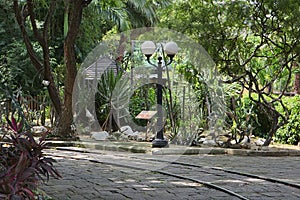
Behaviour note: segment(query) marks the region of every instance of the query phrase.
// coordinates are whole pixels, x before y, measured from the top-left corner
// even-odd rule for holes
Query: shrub
[[[289,116],[288,123],[281,127],[277,132],[275,137],[275,141],[280,143],[297,145],[299,143],[300,139],[300,95],[297,95],[293,97],[285,97],[283,98],[283,102],[287,108],[289,112]],[[283,112],[283,108],[279,106],[278,105],[276,109],[280,112]]]
[[[271,128],[271,124],[272,124],[270,120],[274,120],[269,116],[268,117],[268,112],[265,110],[261,108],[259,108],[259,106],[249,98],[249,94],[245,95],[244,95],[241,100],[242,102],[242,107],[238,108],[244,110],[252,110],[252,114],[256,116],[255,121],[254,118],[250,121],[252,126],[253,126],[253,135],[258,137],[265,138],[266,138],[268,133]],[[253,99],[258,99],[258,95],[254,93],[251,94],[251,95]],[[268,99],[270,97],[265,96],[265,98],[267,98]],[[281,113],[284,115],[283,109]],[[276,110],[278,110],[278,107],[276,107]]]
[[[288,123],[283,126],[279,128],[274,137],[274,141],[285,144],[290,144],[297,145],[300,140],[300,102],[300,95],[292,97],[283,97],[282,99],[283,103],[286,107],[288,109],[289,115]],[[252,124],[254,128],[253,133],[256,136],[265,138],[267,133],[270,128],[270,124],[268,116],[262,111],[258,109],[254,102],[250,100],[248,95],[244,95],[242,99],[243,103],[241,109],[246,109],[253,108],[252,112],[254,112],[257,116],[257,121],[252,121],[251,125]],[[275,107],[277,111],[284,115],[284,110],[279,104]],[[252,94],[252,98],[256,98],[257,94]]]
[[[61,177],[53,165],[55,161],[54,159],[44,156],[43,151],[46,147],[47,143],[45,141],[46,133],[40,138],[38,142],[32,136],[31,132],[26,131],[22,131],[22,122],[18,123],[13,117],[12,120],[7,120],[11,130],[12,131],[9,136],[3,135],[2,140],[9,144],[9,147],[2,145],[0,147],[0,199],[4,198],[9,199],[35,199],[34,191],[36,190],[39,182],[45,180],[44,176],[48,181],[50,176],[57,178]]]
[[[235,113],[238,120],[240,121],[239,124],[242,125],[241,129],[247,132],[250,131],[247,129],[251,129],[252,134],[258,137],[262,137],[262,138],[266,137],[266,133],[267,133],[270,127],[270,123],[268,122],[268,118],[264,112],[260,111],[260,110],[256,104],[250,99],[248,94],[246,94],[237,102],[236,109]],[[258,98],[258,94],[252,94],[252,98],[256,99]]]
[[[146,110],[157,109],[155,108],[156,102],[156,91],[154,83],[153,85],[149,84],[150,85],[144,85],[133,92],[133,94],[130,99],[129,108],[130,113],[133,120],[138,126],[146,126],[147,124],[147,120],[141,119],[136,119],[135,116],[137,116],[141,111]]]

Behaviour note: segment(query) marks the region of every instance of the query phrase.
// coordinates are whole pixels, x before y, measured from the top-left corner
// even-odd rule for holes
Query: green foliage
[[[236,110],[235,115],[239,122],[235,123],[231,121],[228,123],[232,124],[232,128],[234,128],[239,131],[243,130],[247,130],[251,131],[253,135],[259,137],[266,138],[267,134],[270,129],[271,119],[266,115],[268,114],[259,108],[256,103],[251,100],[248,94],[244,94],[240,100],[236,102]],[[283,97],[282,101],[288,110],[289,114],[289,118],[287,124],[278,129],[274,137],[274,141],[285,144],[290,144],[297,145],[300,140],[300,120],[299,116],[300,104],[300,99],[299,95],[292,97]],[[281,114],[285,112],[283,107],[278,104],[277,103],[276,108]],[[259,95],[255,94],[251,94],[253,99],[257,99]]]
[[[22,93],[21,89],[12,90],[14,89],[7,87],[3,89],[1,87],[0,90],[0,95],[1,93],[5,96],[2,96],[2,101],[0,109],[0,118],[5,120],[0,120],[1,123],[7,123],[6,119],[8,119],[10,115],[13,116],[16,114],[20,119],[23,125],[23,127],[28,128],[30,127],[29,123],[28,118],[25,113],[23,108],[19,101],[20,97],[21,97]],[[4,126],[4,124],[0,124],[0,125]]]
[[[37,93],[40,88],[41,84],[37,84],[40,79],[36,75],[37,73],[33,67],[30,63],[25,46],[22,42],[20,32],[14,19],[12,8],[12,2],[6,1],[0,1],[0,18],[3,19],[0,24],[0,75],[0,96],[3,95],[3,90],[9,89],[14,90],[21,87],[29,94],[29,90],[31,89],[33,93]]]
[[[86,56],[103,38],[107,33],[112,32],[125,31],[131,28],[136,28],[148,26],[154,26],[158,19],[156,11],[165,7],[172,2],[169,0],[163,0],[158,3],[154,1],[145,0],[141,1],[135,1],[129,0],[123,1],[119,0],[115,1],[94,1],[87,7],[83,11],[83,16],[77,41],[76,42],[78,58],[78,61],[82,61]]]
[[[20,42],[15,42],[10,44],[5,47],[8,48],[0,70],[1,75],[0,76],[0,81],[4,83],[4,84],[0,86],[5,87],[5,86],[9,87],[14,90],[21,88],[24,94],[28,94],[34,96],[40,93],[42,89],[42,81],[41,72],[37,72],[35,68],[31,64],[27,54],[25,46]]]
[[[0,142],[5,141],[9,145],[8,147],[1,144],[0,149],[0,198],[17,199],[23,200],[28,199],[35,199],[35,195],[34,191],[37,189],[39,182],[43,181],[45,176],[48,181],[50,176],[57,178],[61,177],[52,164],[57,161],[44,155],[43,151],[46,147],[45,139],[47,132],[40,138],[38,142],[32,136],[31,132],[23,131],[22,123],[18,123],[16,119],[12,118],[11,120],[7,120],[12,132],[9,137],[4,135]]]
[[[281,60],[280,54],[290,54],[293,50],[297,55],[299,43],[298,40],[300,36],[299,31],[299,10],[294,8],[299,7],[299,2],[295,0],[290,0],[286,4],[284,0],[280,0],[278,4],[267,1],[252,3],[244,0],[232,1],[215,2],[207,0],[202,1],[194,0],[190,1],[178,1],[162,11],[161,25],[181,32],[188,35],[203,46],[219,67],[220,71],[235,77],[243,73],[243,68],[253,68],[257,73],[264,72],[261,67],[271,71],[276,69],[280,70]],[[269,73],[268,81],[277,72]],[[294,13],[290,16],[288,13]],[[284,39],[285,38],[290,38],[290,40]],[[295,6],[290,7],[290,4]]]
[[[290,144],[297,145],[300,141],[300,95],[297,95],[293,97],[285,97],[283,98],[283,102],[286,106],[289,112],[289,116],[288,123],[281,127],[277,132],[275,137],[275,141],[278,142],[286,144]],[[282,107],[281,106],[277,106],[277,108],[280,112],[284,112]]]
[[[240,0],[234,1],[226,0],[221,2],[217,1],[204,0],[202,1],[192,0],[190,1],[178,1],[166,9],[161,14],[162,16],[161,25],[181,32],[188,35],[204,47],[215,62],[219,70],[225,77],[223,77],[225,82],[230,84],[234,82],[239,84],[250,93],[250,99],[255,102],[257,108],[253,107],[253,109],[258,109],[258,117],[263,129],[260,134],[268,133],[266,145],[270,142],[272,137],[278,128],[285,123],[285,120],[280,121],[281,118],[286,118],[288,113],[278,113],[275,108],[276,103],[280,103],[281,96],[278,98],[271,95],[272,89],[279,89],[282,93],[291,90],[291,80],[293,80],[294,73],[292,68],[293,64],[299,60],[300,34],[299,26],[300,18],[300,14],[299,10],[300,2],[296,0],[262,1],[248,1]],[[257,101],[251,98],[253,92],[258,95]]]
[[[252,101],[252,99],[257,100],[258,100],[259,96],[258,94],[252,93],[250,98],[248,93],[242,95],[242,97],[239,101],[236,106],[236,110],[238,111],[236,117],[242,122],[240,123],[244,124],[245,129],[248,125],[249,129],[251,125],[251,130],[253,135],[258,137],[265,138],[267,137],[267,134],[271,127],[271,123],[270,120],[272,120],[266,111],[260,108],[256,102]],[[282,113],[284,113],[283,111],[282,109]]]
[[[92,4],[87,7],[83,10],[83,16],[81,24],[80,29],[76,43],[77,57],[79,62],[82,62],[87,55],[102,39],[105,34],[110,30],[113,28],[114,23],[109,22],[102,13],[99,13],[98,6],[92,3]]]
[[[258,108],[257,104],[250,99],[249,94],[244,94],[240,101],[241,101],[241,105],[237,105],[237,110],[239,111],[239,115],[237,115],[237,118],[242,121],[240,123],[244,124],[244,128],[251,128],[251,133],[255,136],[259,137],[266,138],[268,132],[270,128],[270,123],[268,120],[268,116]],[[254,99],[258,99],[258,95],[254,93],[250,96]]]
[[[128,30],[131,28],[135,28],[147,26],[148,27],[152,26],[158,21],[158,17],[155,10],[159,10],[169,5],[172,2],[169,0],[162,0],[158,2],[157,1],[147,0],[138,1],[130,0],[123,1],[121,0],[110,0],[108,1],[94,1],[99,10],[99,13],[109,22],[113,23],[117,28],[117,30],[122,31]]]
[[[200,127],[207,128],[208,125],[207,118],[209,114],[207,108],[207,104],[205,103],[210,100],[210,96],[208,88],[206,81],[208,81],[209,80],[205,80],[201,73],[201,71],[198,71],[197,67],[193,65],[190,63],[181,63],[176,66],[176,70],[177,70],[179,74],[182,74],[184,79],[190,84],[191,84],[192,88],[195,92],[199,107],[202,113],[203,123]]]
[[[101,78],[98,82],[97,91],[95,95],[95,105],[97,118],[99,123],[104,130],[112,131],[111,130],[115,131],[119,129],[116,119],[113,116],[113,112],[117,110],[119,106],[123,105],[122,101],[123,102],[127,103],[127,99],[129,92],[129,87],[128,80],[122,78],[122,73],[115,74],[114,70],[108,70],[102,74]]]
[[[156,110],[155,106],[156,104],[156,87],[153,85],[143,85],[143,86],[135,90],[133,94],[130,99],[129,108],[130,113],[133,120],[137,125],[145,127],[147,124],[147,120],[139,119],[135,119],[135,115],[136,117],[141,111],[146,110]]]
[[[139,88],[134,91],[130,98],[129,107],[130,114],[133,119],[133,122],[140,126],[146,127],[147,123],[147,120],[141,119],[134,119],[141,111],[156,110],[156,102],[157,98],[156,89],[156,84],[146,84]],[[166,121],[165,128],[169,131],[176,135],[176,131],[182,122],[181,123],[179,119],[180,115],[180,106],[178,102],[178,98],[174,92],[172,94],[172,102],[170,102],[170,92],[173,92],[163,87],[163,108],[166,112],[168,116],[166,116]]]

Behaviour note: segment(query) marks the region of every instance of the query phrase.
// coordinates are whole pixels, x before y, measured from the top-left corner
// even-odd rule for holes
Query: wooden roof
[[[113,70],[114,70],[116,74],[118,71],[118,67],[115,60],[112,59],[107,56],[103,56],[105,57],[100,57],[97,61],[93,63],[88,67],[84,70],[85,78],[86,79],[92,80],[96,78],[96,79],[100,79],[101,75],[108,70],[112,69]]]

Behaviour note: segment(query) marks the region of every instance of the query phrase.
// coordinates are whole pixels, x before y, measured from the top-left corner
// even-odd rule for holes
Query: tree
[[[0,4],[0,18],[3,19],[0,28],[1,35],[0,36],[0,76],[0,90],[4,91],[7,90],[15,91],[22,88],[23,92],[27,94],[34,95],[38,94],[41,90],[41,85],[37,84],[40,80],[39,74],[37,74],[34,68],[31,64],[28,58],[25,46],[22,41],[20,32],[17,24],[15,23],[14,16],[11,6],[11,2],[5,2],[1,1]],[[32,91],[29,92],[29,88],[33,88]]]
[[[156,20],[155,9],[169,0],[163,1],[159,3],[155,1],[133,1],[129,0],[107,1],[94,1],[92,4],[92,0],[67,0],[62,3],[55,0],[49,2],[42,0],[37,1],[29,0],[23,1],[13,0],[14,14],[20,28],[27,51],[32,64],[37,70],[43,72],[43,79],[49,81],[48,91],[57,116],[57,124],[54,132],[57,136],[68,137],[73,137],[72,130],[73,117],[72,112],[72,98],[73,86],[77,71],[77,66],[78,62],[76,48],[76,40],[80,30],[80,26],[83,15],[83,11],[87,6],[91,5],[97,8],[98,14],[106,17],[111,22],[117,24],[119,28],[129,28],[139,20],[138,26],[143,24],[144,20],[152,23]],[[55,30],[60,29],[61,31],[63,26],[63,33],[63,58],[65,71],[64,82],[64,96],[62,100],[59,91],[55,82],[50,54],[51,44],[56,38],[50,37],[55,35]],[[33,46],[34,42],[38,43],[42,50],[42,56],[39,57]],[[52,18],[58,13],[63,13],[64,20]],[[59,23],[64,22],[63,25]],[[32,38],[30,33],[32,33]]]
[[[52,17],[56,7],[56,1],[52,0],[49,4],[48,10],[44,16],[43,24],[42,28],[38,26],[38,22],[42,21],[37,21],[35,9],[36,9],[36,2],[29,0],[27,0],[24,5],[17,0],[14,0],[14,10],[15,16],[20,28],[27,51],[31,61],[37,71],[43,71],[43,79],[49,81],[48,91],[55,110],[58,117],[57,133],[67,136],[71,133],[72,115],[72,95],[73,85],[76,75],[75,42],[79,27],[83,8],[91,2],[79,0],[66,2],[69,15],[69,28],[64,43],[64,58],[66,69],[66,73],[64,102],[61,101],[58,89],[55,84],[50,61],[49,31]],[[30,24],[35,39],[41,47],[43,54],[42,58],[39,57],[33,47],[33,40],[29,36],[30,29],[26,27]]]
[[[299,30],[299,1],[293,0],[286,1],[282,0],[273,1],[269,0],[261,1],[247,1],[243,0],[233,1],[221,1],[223,2],[205,0],[201,1],[191,0],[193,1],[181,1],[171,7],[167,10],[163,12],[162,23],[164,25],[189,35],[201,44],[208,52],[216,63],[219,70],[224,76],[224,83],[230,84],[237,83],[241,86],[241,90],[247,90],[250,99],[258,106],[261,113],[263,113],[267,121],[267,137],[265,145],[269,145],[273,136],[280,127],[287,122],[288,114],[287,109],[284,115],[275,110],[275,105],[279,104],[284,107],[281,98],[287,90],[293,73],[293,62],[299,62],[300,33]],[[276,85],[282,78],[286,79],[279,95],[275,96],[270,93],[270,89]],[[258,94],[258,99],[253,98],[252,93]],[[188,8],[189,12],[185,12]],[[230,114],[230,110],[226,110]]]

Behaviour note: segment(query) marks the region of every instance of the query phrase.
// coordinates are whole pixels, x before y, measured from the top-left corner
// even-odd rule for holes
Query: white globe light
[[[173,56],[177,53],[179,48],[178,47],[176,43],[174,42],[168,42],[164,47],[165,53],[169,56]]]
[[[151,56],[155,51],[156,47],[154,42],[150,41],[145,41],[141,46],[142,53],[147,56]]]

